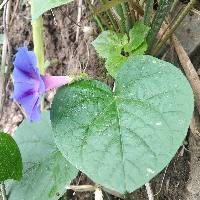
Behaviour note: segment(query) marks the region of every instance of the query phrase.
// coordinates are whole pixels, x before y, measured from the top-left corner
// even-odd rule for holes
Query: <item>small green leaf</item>
[[[146,39],[148,33],[150,29],[149,27],[145,25],[143,21],[138,21],[140,22],[137,22],[129,32],[129,36],[130,40],[128,44],[124,46],[125,51],[130,52],[137,49]]]
[[[34,8],[32,14],[32,19],[34,20],[36,19],[41,15],[47,11],[53,8],[66,4],[70,3],[70,2],[74,0],[41,0],[43,1],[39,0],[32,0],[31,2],[31,6],[35,7]]]
[[[85,173],[97,183],[121,193],[131,192],[148,182],[168,164],[185,138],[192,115],[194,106],[192,90],[187,80],[180,70],[168,62],[163,61],[150,56],[136,56],[127,61],[117,74],[114,92],[106,85],[97,81],[80,81],[63,87],[59,90],[54,98],[51,111],[51,119],[55,140],[59,149],[63,154],[72,164]]]
[[[71,180],[77,175],[77,169],[70,164],[61,154],[58,150],[53,140],[51,127],[50,125],[49,112],[44,112],[40,121],[38,122],[31,123],[27,121],[24,121],[17,130],[14,136],[18,144],[21,151],[24,165],[24,172],[22,180],[19,182],[14,182],[10,187],[10,192],[9,200],[39,200],[57,200],[66,190],[66,186],[70,184]]]
[[[126,57],[121,54],[124,46],[128,43],[128,38],[126,34],[125,35],[117,33],[110,31],[104,31],[92,42],[94,43],[92,43],[96,50],[99,56],[106,59],[106,61],[105,66],[109,74],[113,77],[115,77],[117,72],[127,59],[127,57]]]
[[[46,60],[44,64],[44,68],[45,70],[50,66],[51,62],[48,60]]]
[[[147,43],[145,40],[137,49],[133,50],[130,54],[132,56],[138,55],[142,55],[145,54],[145,53],[147,49],[148,48]]]
[[[146,37],[148,33],[149,29],[149,27],[145,25],[144,25],[143,21],[139,21],[141,22],[136,23],[132,29],[130,30],[129,35],[130,41],[128,41],[128,38],[126,34],[121,34],[110,31],[105,31],[100,34],[92,43],[96,50],[99,56],[106,59],[106,61],[105,66],[108,72],[112,77],[116,78],[116,74],[117,72],[123,65],[128,58],[133,56],[138,55],[144,54],[147,49]],[[123,56],[123,52],[128,55]]]
[[[141,45],[131,52],[130,51],[130,55],[127,57],[120,54],[121,55],[117,54],[112,54],[112,56],[107,59],[106,58],[105,66],[109,74],[114,78],[116,78],[116,76],[118,72],[118,71],[128,59],[133,58],[137,55],[141,55],[145,54],[145,53],[147,49],[147,43],[145,40]]]
[[[123,48],[126,43],[128,43],[128,40],[127,35],[125,35],[113,32],[114,31],[103,31],[92,43],[92,44],[95,48],[99,56],[106,59],[112,57],[112,55],[120,55]]]
[[[114,55],[113,53],[112,57],[108,58],[106,61],[105,66],[108,72],[111,76],[115,78],[119,69],[123,66],[123,65],[127,60],[129,58],[118,54]]]
[[[8,179],[20,180],[22,176],[22,161],[19,149],[15,141],[9,134],[3,133],[0,132],[0,181],[4,181]]]

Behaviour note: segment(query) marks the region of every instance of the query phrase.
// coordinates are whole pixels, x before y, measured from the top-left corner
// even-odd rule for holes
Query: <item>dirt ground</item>
[[[94,50],[90,43],[95,38],[97,31],[94,22],[85,21],[83,26],[90,26],[93,31],[89,34],[84,33],[81,26],[78,43],[76,40],[76,32],[77,26],[75,23],[77,16],[77,4],[74,2],[68,6],[64,6],[59,8],[53,9],[53,14],[49,11],[44,16],[44,31],[46,55],[46,59],[50,60],[55,59],[56,63],[48,68],[47,72],[53,75],[73,75],[85,72],[91,77],[95,79],[101,80],[110,84],[111,82],[107,76],[102,61],[97,58]],[[180,147],[176,155],[168,166],[158,175],[151,181],[153,193],[156,194],[155,199],[162,200],[182,200],[186,199],[187,190],[186,186],[190,176],[190,157],[191,159],[190,150],[186,139],[184,146]],[[14,19],[9,31],[9,36],[12,55],[14,55],[18,47],[23,46],[28,46],[31,50],[33,47],[31,30],[30,7],[25,4],[18,7],[13,19]],[[13,133],[23,119],[23,114],[20,108],[11,100],[12,83],[10,83],[8,89],[8,97],[5,104],[5,108],[0,123],[0,129]],[[62,199],[75,200],[90,200],[94,199],[94,194],[89,192],[81,193],[75,193],[69,190]],[[144,186],[133,193],[126,196],[126,199],[141,200],[147,200],[148,198]],[[79,174],[72,184],[90,184],[93,182],[83,174],[79,172]],[[51,92],[46,95],[46,107],[48,108],[55,92]],[[106,193],[104,193],[104,200],[118,199]],[[86,17],[86,9],[83,5],[82,19]],[[196,196],[195,200],[200,200],[200,196]]]

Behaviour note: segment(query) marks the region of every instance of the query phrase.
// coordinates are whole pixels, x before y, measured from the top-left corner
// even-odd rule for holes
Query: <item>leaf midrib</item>
[[[121,155],[121,159],[123,164],[122,166],[123,172],[124,188],[125,190],[123,191],[127,191],[126,186],[126,179],[125,170],[124,165],[125,167],[124,152],[123,154],[124,150],[123,140],[122,135],[123,137],[121,130],[121,125],[120,116],[119,112],[120,114],[117,103],[117,99],[115,96],[115,102],[117,114],[118,124],[119,133],[120,141],[119,139],[120,143]]]

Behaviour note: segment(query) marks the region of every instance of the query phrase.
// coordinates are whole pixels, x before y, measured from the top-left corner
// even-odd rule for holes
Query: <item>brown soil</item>
[[[57,64],[48,68],[47,72],[56,75],[61,75],[65,74],[72,75],[79,74],[82,72],[86,72],[91,77],[109,83],[105,70],[101,61],[97,59],[96,54],[90,43],[94,38],[97,30],[93,22],[86,21],[85,25],[89,26],[93,29],[93,33],[90,35],[85,35],[81,29],[78,42],[75,42],[76,32],[77,27],[75,23],[77,15],[77,6],[75,2],[70,5],[55,9],[53,9],[55,20],[51,12],[47,12],[44,17],[46,59],[50,60],[57,59]],[[186,184],[189,178],[190,161],[190,154],[187,149],[187,145],[180,148],[177,154],[166,169],[154,178],[151,182],[153,193],[156,194],[155,199],[164,200],[183,200],[186,188]],[[31,49],[33,46],[31,32],[30,7],[27,5],[21,5],[15,14],[14,20],[9,32],[9,36],[12,49],[12,54],[14,55],[18,47],[26,45]],[[23,115],[20,108],[11,99],[12,84],[9,83],[8,94],[2,119],[0,121],[0,129],[13,133],[23,118]],[[90,200],[94,199],[94,194],[89,192],[81,193],[73,193],[73,191],[67,191],[65,197],[70,200]],[[145,200],[148,199],[144,186],[133,193],[128,195],[126,199]],[[90,184],[93,182],[84,175],[80,173],[73,182],[73,184]],[[104,200],[119,199],[112,196],[107,193],[104,193]],[[51,93],[46,96],[47,107],[52,99],[54,93]],[[86,8],[83,7],[83,13],[82,17],[85,18],[86,14]]]

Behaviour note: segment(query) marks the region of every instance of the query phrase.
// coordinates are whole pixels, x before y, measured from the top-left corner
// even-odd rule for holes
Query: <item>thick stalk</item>
[[[173,35],[172,36],[172,43],[175,48],[175,50],[177,54],[182,67],[189,82],[191,87],[193,90],[196,106],[199,113],[200,115],[200,80],[198,75],[191,61],[186,52],[182,46],[179,40]]]
[[[160,41],[152,52],[152,55],[156,55],[159,51],[163,45],[172,35],[183,20],[184,18],[189,12],[192,8],[196,2],[196,0],[191,0],[188,4],[179,15],[178,15],[176,20],[172,26],[165,34],[163,37],[164,38]]]
[[[41,15],[40,17],[33,21],[32,24],[33,39],[34,47],[34,51],[36,55],[38,63],[37,64],[41,74],[43,74],[45,73],[44,60],[44,50],[43,33],[43,19]]]
[[[41,16],[36,19],[37,20],[32,21],[32,30],[33,36],[34,52],[36,56],[37,60],[37,67],[39,68],[40,72],[40,74],[45,74],[45,70],[44,53],[44,49],[43,32],[43,20],[42,16]],[[32,0],[31,3],[31,11],[32,17],[34,12],[35,6]],[[41,102],[41,109],[43,112],[44,108],[44,97]]]

